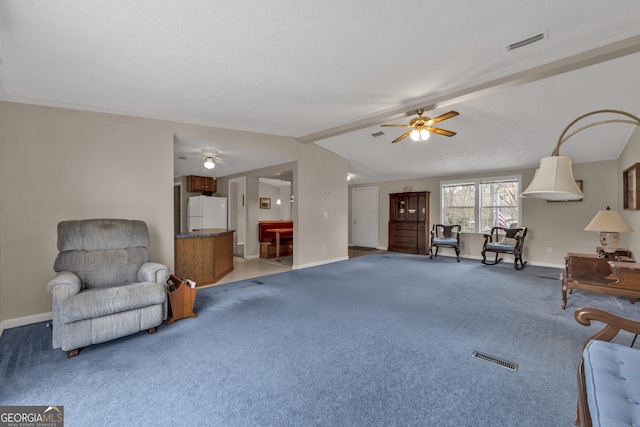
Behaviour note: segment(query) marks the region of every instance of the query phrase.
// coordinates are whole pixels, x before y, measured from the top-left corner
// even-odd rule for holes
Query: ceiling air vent
[[[507,50],[509,51],[528,45],[544,39],[545,38],[545,34],[546,33],[542,32],[540,33],[532,36],[514,43],[507,45]]]
[[[385,135],[386,134],[382,131],[377,132],[373,133],[370,135],[375,138],[378,137]]]

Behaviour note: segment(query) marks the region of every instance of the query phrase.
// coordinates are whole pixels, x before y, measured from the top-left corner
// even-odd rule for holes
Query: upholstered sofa
[[[147,226],[143,221],[118,219],[91,219],[60,222],[57,227],[58,235],[57,245],[59,252],[54,264],[55,277],[48,283],[47,290],[52,293],[53,319],[52,347],[66,351],[68,358],[77,355],[80,348],[110,340],[145,330],[153,333],[167,316],[166,285],[168,266],[150,262],[148,253],[149,237]]]
[[[588,340],[583,349],[583,359],[579,367],[578,376],[579,397],[575,423],[583,427],[596,426],[625,426],[640,425],[640,350],[628,346],[610,342],[621,330],[631,332],[631,334],[640,334],[640,322],[624,318],[593,308],[580,308],[575,313],[575,318],[579,323],[588,326],[593,319],[607,325]]]

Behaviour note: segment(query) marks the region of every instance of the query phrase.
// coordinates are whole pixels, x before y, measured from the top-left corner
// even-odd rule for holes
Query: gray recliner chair
[[[47,288],[53,295],[53,329],[52,346],[67,352],[67,357],[76,356],[82,347],[111,340],[145,330],[154,333],[167,315],[166,283],[169,271],[167,266],[150,262],[148,253],[149,237],[147,226],[143,221],[116,219],[91,219],[63,221],[58,224],[58,238],[57,245],[59,252],[54,264],[56,275],[48,284]]]

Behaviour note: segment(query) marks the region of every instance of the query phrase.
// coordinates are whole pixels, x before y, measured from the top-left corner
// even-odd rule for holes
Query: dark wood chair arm
[[[604,328],[589,338],[585,344],[592,340],[610,341],[622,330],[630,332],[634,334],[640,334],[640,322],[618,316],[599,309],[585,307],[577,309],[574,314],[576,321],[581,324],[586,326],[590,326],[592,320],[598,321],[607,324]]]

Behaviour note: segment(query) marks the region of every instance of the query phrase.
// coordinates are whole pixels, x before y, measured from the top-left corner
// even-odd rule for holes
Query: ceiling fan
[[[415,111],[419,116],[411,120],[409,124],[384,124],[380,126],[395,127],[401,127],[412,128],[391,142],[396,143],[408,136],[410,136],[415,141],[424,141],[429,138],[430,132],[435,133],[449,137],[453,136],[457,133],[448,130],[432,127],[433,124],[459,115],[458,111],[450,111],[432,119],[428,117],[421,117],[424,113],[424,109],[419,109]]]

